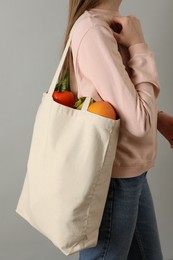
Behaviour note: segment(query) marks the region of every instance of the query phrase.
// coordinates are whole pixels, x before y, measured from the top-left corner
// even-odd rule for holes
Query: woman
[[[65,43],[73,26],[73,32],[71,50],[75,75],[78,88],[78,98],[87,96],[92,97],[97,101],[101,100],[105,100],[109,102],[113,105],[121,119],[121,126],[117,152],[112,172],[112,176],[102,221],[99,232],[98,243],[96,247],[83,250],[80,253],[80,260],[93,260],[97,259],[118,260],[134,260],[136,259],[159,260],[163,259],[160,244],[154,209],[151,195],[146,176],[148,171],[154,164],[156,153],[156,142],[157,122],[162,133],[173,145],[173,136],[172,132],[173,126],[173,118],[161,112],[158,117],[157,99],[160,90],[155,62],[152,52],[148,48],[143,35],[140,23],[135,17],[130,16],[126,17],[120,16],[119,11],[121,0],[70,0],[70,14]],[[168,123],[169,127],[165,127]]]

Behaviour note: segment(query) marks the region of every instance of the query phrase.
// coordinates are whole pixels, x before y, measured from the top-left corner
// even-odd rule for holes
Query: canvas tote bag
[[[65,59],[71,40],[71,34],[48,92],[43,93],[42,100],[37,112],[33,132],[25,179],[16,210],[16,212],[47,238],[66,255],[70,255],[83,249],[96,246],[98,238],[98,235],[111,177],[111,173],[116,151],[120,122],[120,120],[114,120],[97,115],[87,111],[88,106],[91,98],[87,97],[81,110],[74,109],[57,103],[53,101],[52,95]]]

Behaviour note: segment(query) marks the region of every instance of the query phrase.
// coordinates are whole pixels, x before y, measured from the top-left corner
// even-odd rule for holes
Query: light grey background
[[[0,89],[1,93],[0,98],[0,186],[0,260],[45,260],[49,259],[54,260],[62,260],[66,258],[53,244],[35,230],[20,217],[15,212],[16,205],[19,197],[25,176],[26,166],[35,116],[43,92],[48,89],[58,63],[63,44],[64,32],[66,28],[68,0],[17,0],[13,1],[5,0],[0,0]],[[151,50],[154,51],[157,61],[162,89],[159,101],[160,108],[172,114],[173,114],[172,100],[173,96],[173,72],[172,68],[173,56],[173,41],[172,26],[173,0],[142,0],[125,0],[122,6],[121,11],[123,15],[132,14],[140,17],[146,38]],[[158,156],[155,167],[149,172],[149,179],[154,199],[163,251],[166,260],[173,259],[173,205],[172,200],[173,194],[173,190],[172,186],[173,182],[173,164],[172,159],[173,152],[169,147],[168,143],[158,134]],[[73,260],[77,259],[77,255],[69,256],[69,259]]]

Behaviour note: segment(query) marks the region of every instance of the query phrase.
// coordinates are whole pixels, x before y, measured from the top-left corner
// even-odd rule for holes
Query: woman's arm
[[[162,111],[158,112],[158,122],[157,127],[159,131],[167,140],[170,144],[170,145],[173,150],[173,116],[170,115]]]
[[[157,109],[156,102],[159,91],[159,85],[155,63],[153,55],[149,50],[146,43],[135,44],[129,48],[130,58],[128,65],[131,69],[132,72],[130,78],[123,64],[121,55],[118,50],[117,42],[114,37],[113,32],[108,26],[99,25],[97,24],[92,26],[84,35],[80,43],[77,55],[77,65],[78,73],[80,76],[81,82],[85,80],[85,88],[80,87],[80,95],[84,94],[84,89],[88,89],[92,85],[97,91],[102,99],[111,103],[115,108],[121,118],[121,122],[132,135],[139,137],[145,136],[149,131],[154,119],[157,114]]]

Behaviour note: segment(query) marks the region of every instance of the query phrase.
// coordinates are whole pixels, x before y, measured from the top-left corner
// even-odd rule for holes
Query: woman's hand
[[[121,17],[117,17],[113,18],[112,22],[111,22],[110,26],[114,31],[114,36],[119,44],[129,47],[136,44],[141,43],[145,43],[145,42],[140,22],[136,17],[132,16],[119,16]]]
[[[167,139],[170,144],[170,145],[173,150],[173,116],[171,116],[163,112],[159,112],[158,115],[158,122],[157,127],[160,133]]]

